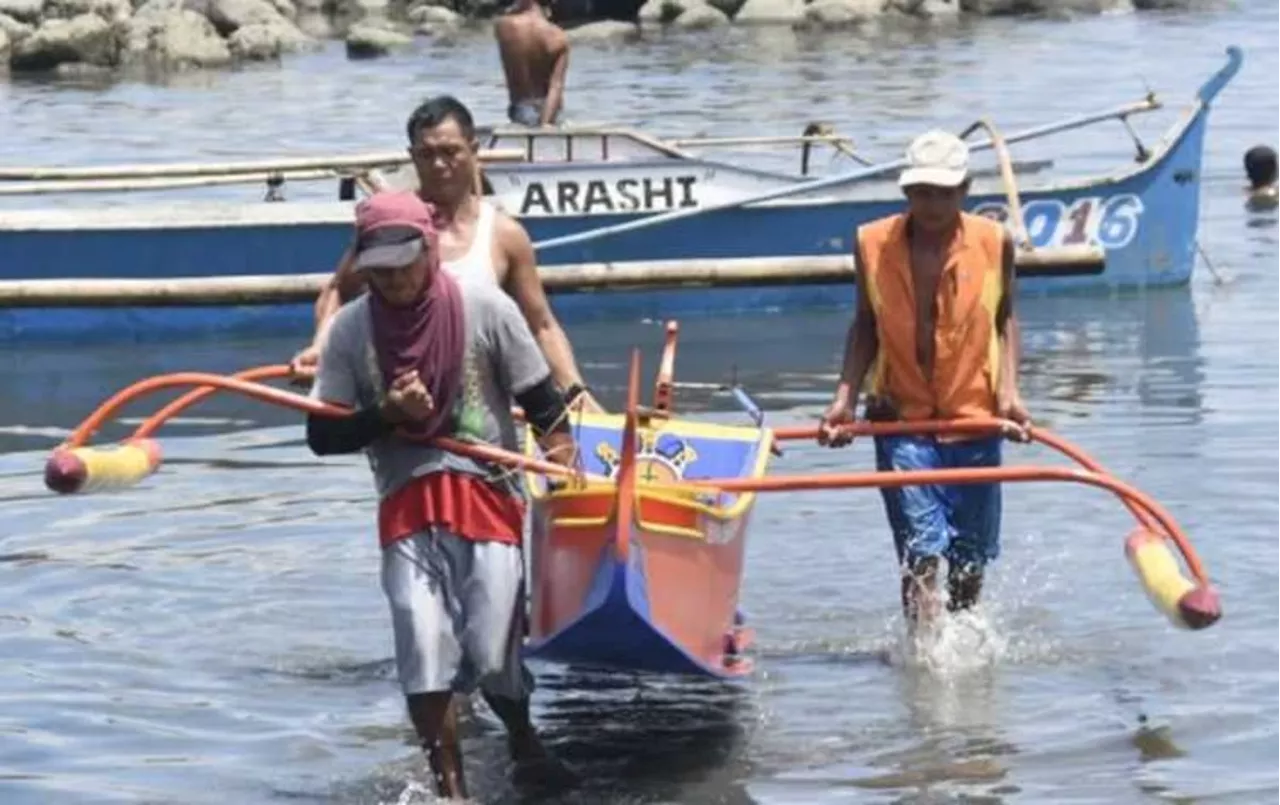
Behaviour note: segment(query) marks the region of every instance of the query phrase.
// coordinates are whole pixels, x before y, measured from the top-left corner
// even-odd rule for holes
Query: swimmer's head
[[[1256,189],[1277,183],[1277,154],[1275,150],[1267,146],[1260,145],[1249,149],[1245,154],[1243,161],[1246,174],[1252,188]]]

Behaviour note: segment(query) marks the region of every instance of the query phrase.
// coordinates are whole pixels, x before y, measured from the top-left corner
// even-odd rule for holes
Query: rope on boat
[[[1204,629],[1222,617],[1220,599],[1192,545],[1171,515],[1157,502],[1134,487],[1113,477],[1078,447],[1042,429],[1029,427],[1030,438],[1072,459],[1080,468],[1020,466],[899,472],[862,472],[746,478],[713,478],[637,486],[621,471],[616,481],[488,445],[465,443],[449,438],[436,438],[430,443],[441,449],[488,463],[564,479],[569,489],[602,485],[615,488],[615,515],[629,512],[633,497],[648,490],[687,493],[698,490],[746,493],[920,485],[1061,481],[1084,484],[1111,491],[1137,519],[1137,526],[1125,540],[1125,554],[1151,603],[1176,626],[1186,629]],[[289,376],[287,365],[254,367],[230,376],[196,372],[182,372],[145,378],[121,390],[100,405],[48,458],[45,469],[45,486],[58,493],[67,494],[123,488],[138,484],[159,469],[162,453],[152,436],[171,418],[220,390],[310,414],[331,417],[349,416],[351,410],[258,382]],[[87,443],[99,429],[125,405],[154,391],[191,386],[189,391],[144,420],[129,437],[113,447],[92,447]],[[847,427],[856,435],[999,433],[1012,425],[998,418],[954,421],[896,422],[856,422]],[[638,355],[633,357],[623,441],[634,446],[637,424]],[[818,431],[817,426],[790,426],[773,429],[773,440],[814,440]],[[1185,576],[1169,545],[1175,545],[1191,577]]]

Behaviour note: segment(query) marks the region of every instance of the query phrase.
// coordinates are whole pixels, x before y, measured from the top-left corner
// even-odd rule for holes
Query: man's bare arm
[[[504,288],[517,303],[549,366],[556,383],[563,389],[582,382],[569,341],[550,308],[537,268],[533,247],[526,231],[519,223],[504,215],[499,215],[498,236],[509,262]]]
[[[1003,247],[1002,260],[1003,291],[997,311],[996,322],[997,330],[1001,343],[1001,355],[1000,378],[1003,393],[1011,397],[1017,397],[1019,388],[1018,368],[1020,361],[1020,327],[1015,307],[1016,287],[1016,271],[1015,246],[1010,235],[1006,233]]]
[[[550,125],[562,109],[564,92],[569,59],[569,48],[567,39],[562,32],[559,36],[559,51],[556,57],[548,85],[548,94],[541,113],[540,125],[545,126]]]
[[[352,248],[348,248],[343,254],[335,270],[322,289],[315,306],[315,336],[318,337],[324,326],[341,307],[344,299],[353,296],[361,281],[354,268],[354,254]]]
[[[847,333],[846,344],[840,380],[836,392],[836,399],[848,406],[856,403],[858,393],[878,351],[878,339],[875,315],[866,292],[860,255],[855,246],[854,255],[856,300],[856,311]]]
[[[313,375],[319,358],[320,342],[328,324],[341,307],[345,299],[355,295],[362,279],[355,273],[353,249],[347,248],[333,274],[328,278],[318,294],[314,307],[314,330],[311,342],[294,356],[289,365],[295,380],[307,380]]]

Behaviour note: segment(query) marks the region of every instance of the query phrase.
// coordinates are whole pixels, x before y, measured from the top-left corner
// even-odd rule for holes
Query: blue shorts
[[[880,489],[893,535],[899,563],[909,567],[925,557],[945,557],[951,565],[981,568],[998,557],[1001,514],[1001,488],[999,484],[969,484],[945,486],[931,485]],[[888,436],[874,438],[877,470],[919,470],[1000,466],[1002,438],[996,437],[954,442],[939,442],[928,436]]]

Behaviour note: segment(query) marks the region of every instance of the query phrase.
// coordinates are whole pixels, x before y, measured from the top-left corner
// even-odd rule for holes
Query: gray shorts
[[[478,686],[491,694],[518,699],[531,693],[534,681],[523,665],[520,655],[524,629],[523,556],[518,546],[464,539],[442,529],[433,528],[396,542],[383,550],[382,582],[391,610],[399,682],[405,695],[449,691],[470,695]]]
[[[540,126],[541,115],[545,104],[545,99],[528,99],[508,105],[508,117],[511,122],[520,125],[535,127]],[[557,114],[551,125],[560,125],[560,116]]]

